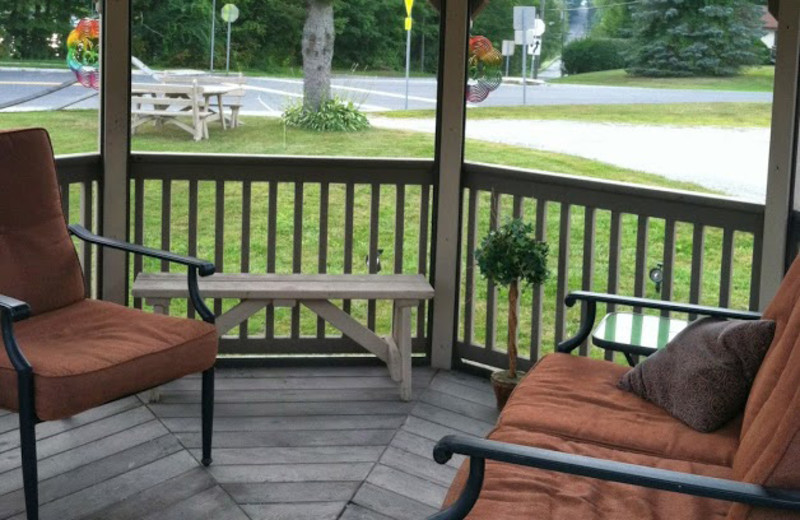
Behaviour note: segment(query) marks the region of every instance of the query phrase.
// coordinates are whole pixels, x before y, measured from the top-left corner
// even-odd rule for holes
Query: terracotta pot
[[[507,370],[492,372],[491,380],[496,398],[496,401],[498,410],[502,411],[510,395],[524,375],[518,372],[516,378],[511,378]]]

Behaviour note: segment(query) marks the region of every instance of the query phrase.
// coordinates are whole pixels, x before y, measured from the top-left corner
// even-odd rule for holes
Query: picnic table
[[[411,399],[412,386],[411,369],[411,311],[419,302],[433,298],[434,290],[423,275],[376,275],[236,274],[218,273],[200,280],[199,289],[204,298],[228,298],[241,300],[238,304],[217,318],[216,323],[218,335],[222,336],[268,305],[279,307],[292,307],[302,304],[387,364],[392,379],[400,384],[400,398],[407,401]],[[142,298],[158,312],[168,314],[171,299],[188,297],[186,275],[175,273],[139,273],[133,285],[133,297]],[[380,337],[330,301],[351,299],[370,300],[390,300],[394,303],[392,336]]]
[[[223,128],[227,128],[223,97],[237,89],[236,85],[202,85],[194,81],[190,84],[164,83],[138,83],[132,85],[131,96],[132,132],[145,123],[152,121],[158,125],[171,124],[192,134],[195,142],[208,137],[208,122],[220,120]],[[186,117],[191,118],[188,123],[180,119]],[[214,107],[212,100],[216,102]]]

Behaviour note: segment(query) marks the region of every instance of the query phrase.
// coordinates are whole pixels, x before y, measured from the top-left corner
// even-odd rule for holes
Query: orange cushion
[[[628,520],[723,519],[730,507],[730,503],[588,478],[506,464],[487,461],[485,478],[479,499],[466,519],[541,520]],[[500,441],[537,447],[622,462],[729,479],[731,468],[681,460],[666,459],[589,444],[541,433],[534,433],[510,427],[501,427],[488,437]],[[445,500],[445,506],[451,504],[461,493],[468,471],[468,461],[462,465]]]
[[[69,236],[63,215],[52,150],[48,134],[43,128],[0,132],[0,226],[0,293],[24,301],[29,304],[35,315],[77,302],[85,297],[83,277],[74,246]]]
[[[542,359],[515,390],[498,423],[500,428],[510,427],[528,431],[547,433],[561,437],[679,460],[691,461],[731,467],[737,448],[741,419],[735,420],[716,432],[710,434],[697,432],[672,417],[662,409],[632,394],[616,388],[620,377],[630,369],[614,363],[564,354],[552,354]]]
[[[15,324],[15,332],[20,348],[34,368],[35,405],[38,417],[43,421],[64,418],[104,403],[212,367],[216,359],[218,342],[215,327],[204,322],[152,314],[106,302],[85,300],[67,307],[36,316]],[[0,407],[17,411],[17,377],[4,350],[0,357]]]

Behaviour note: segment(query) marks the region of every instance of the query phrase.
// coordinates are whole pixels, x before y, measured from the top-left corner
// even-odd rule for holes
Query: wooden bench
[[[225,93],[217,97],[217,108],[223,128],[236,128],[239,124],[239,113],[242,106],[242,99],[245,94],[246,77],[241,74],[228,75],[201,73],[203,74],[180,74],[165,72],[160,77],[161,81],[167,84],[186,84],[194,82],[205,89],[219,87],[225,87]],[[225,109],[230,110],[230,117],[225,115]]]
[[[411,311],[419,302],[433,298],[434,290],[423,275],[315,275],[293,274],[288,275],[266,274],[215,274],[200,281],[200,291],[204,298],[237,299],[241,302],[216,319],[218,334],[222,336],[268,305],[279,307],[295,307],[299,302],[387,364],[392,379],[400,384],[400,395],[403,400],[411,400]],[[168,314],[171,299],[187,297],[186,275],[171,273],[140,273],[133,284],[133,297],[142,298],[158,312]],[[392,300],[394,304],[392,332],[391,337],[380,337],[331,302],[331,300],[352,300]]]

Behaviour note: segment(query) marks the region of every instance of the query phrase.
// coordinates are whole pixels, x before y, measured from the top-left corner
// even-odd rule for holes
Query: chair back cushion
[[[0,132],[0,293],[25,301],[30,305],[33,313],[38,314],[66,306],[85,297],[83,278],[76,252],[68,232],[62,210],[53,154],[49,136],[44,129],[27,129]]]
[[[771,487],[800,489],[800,256],[793,264],[783,281],[775,297],[764,313],[764,318],[776,321],[776,326],[774,338],[753,384],[745,411],[739,449],[734,459],[734,478]],[[772,518],[775,513],[734,505],[728,519],[740,519]],[[785,511],[774,518],[785,518]]]

